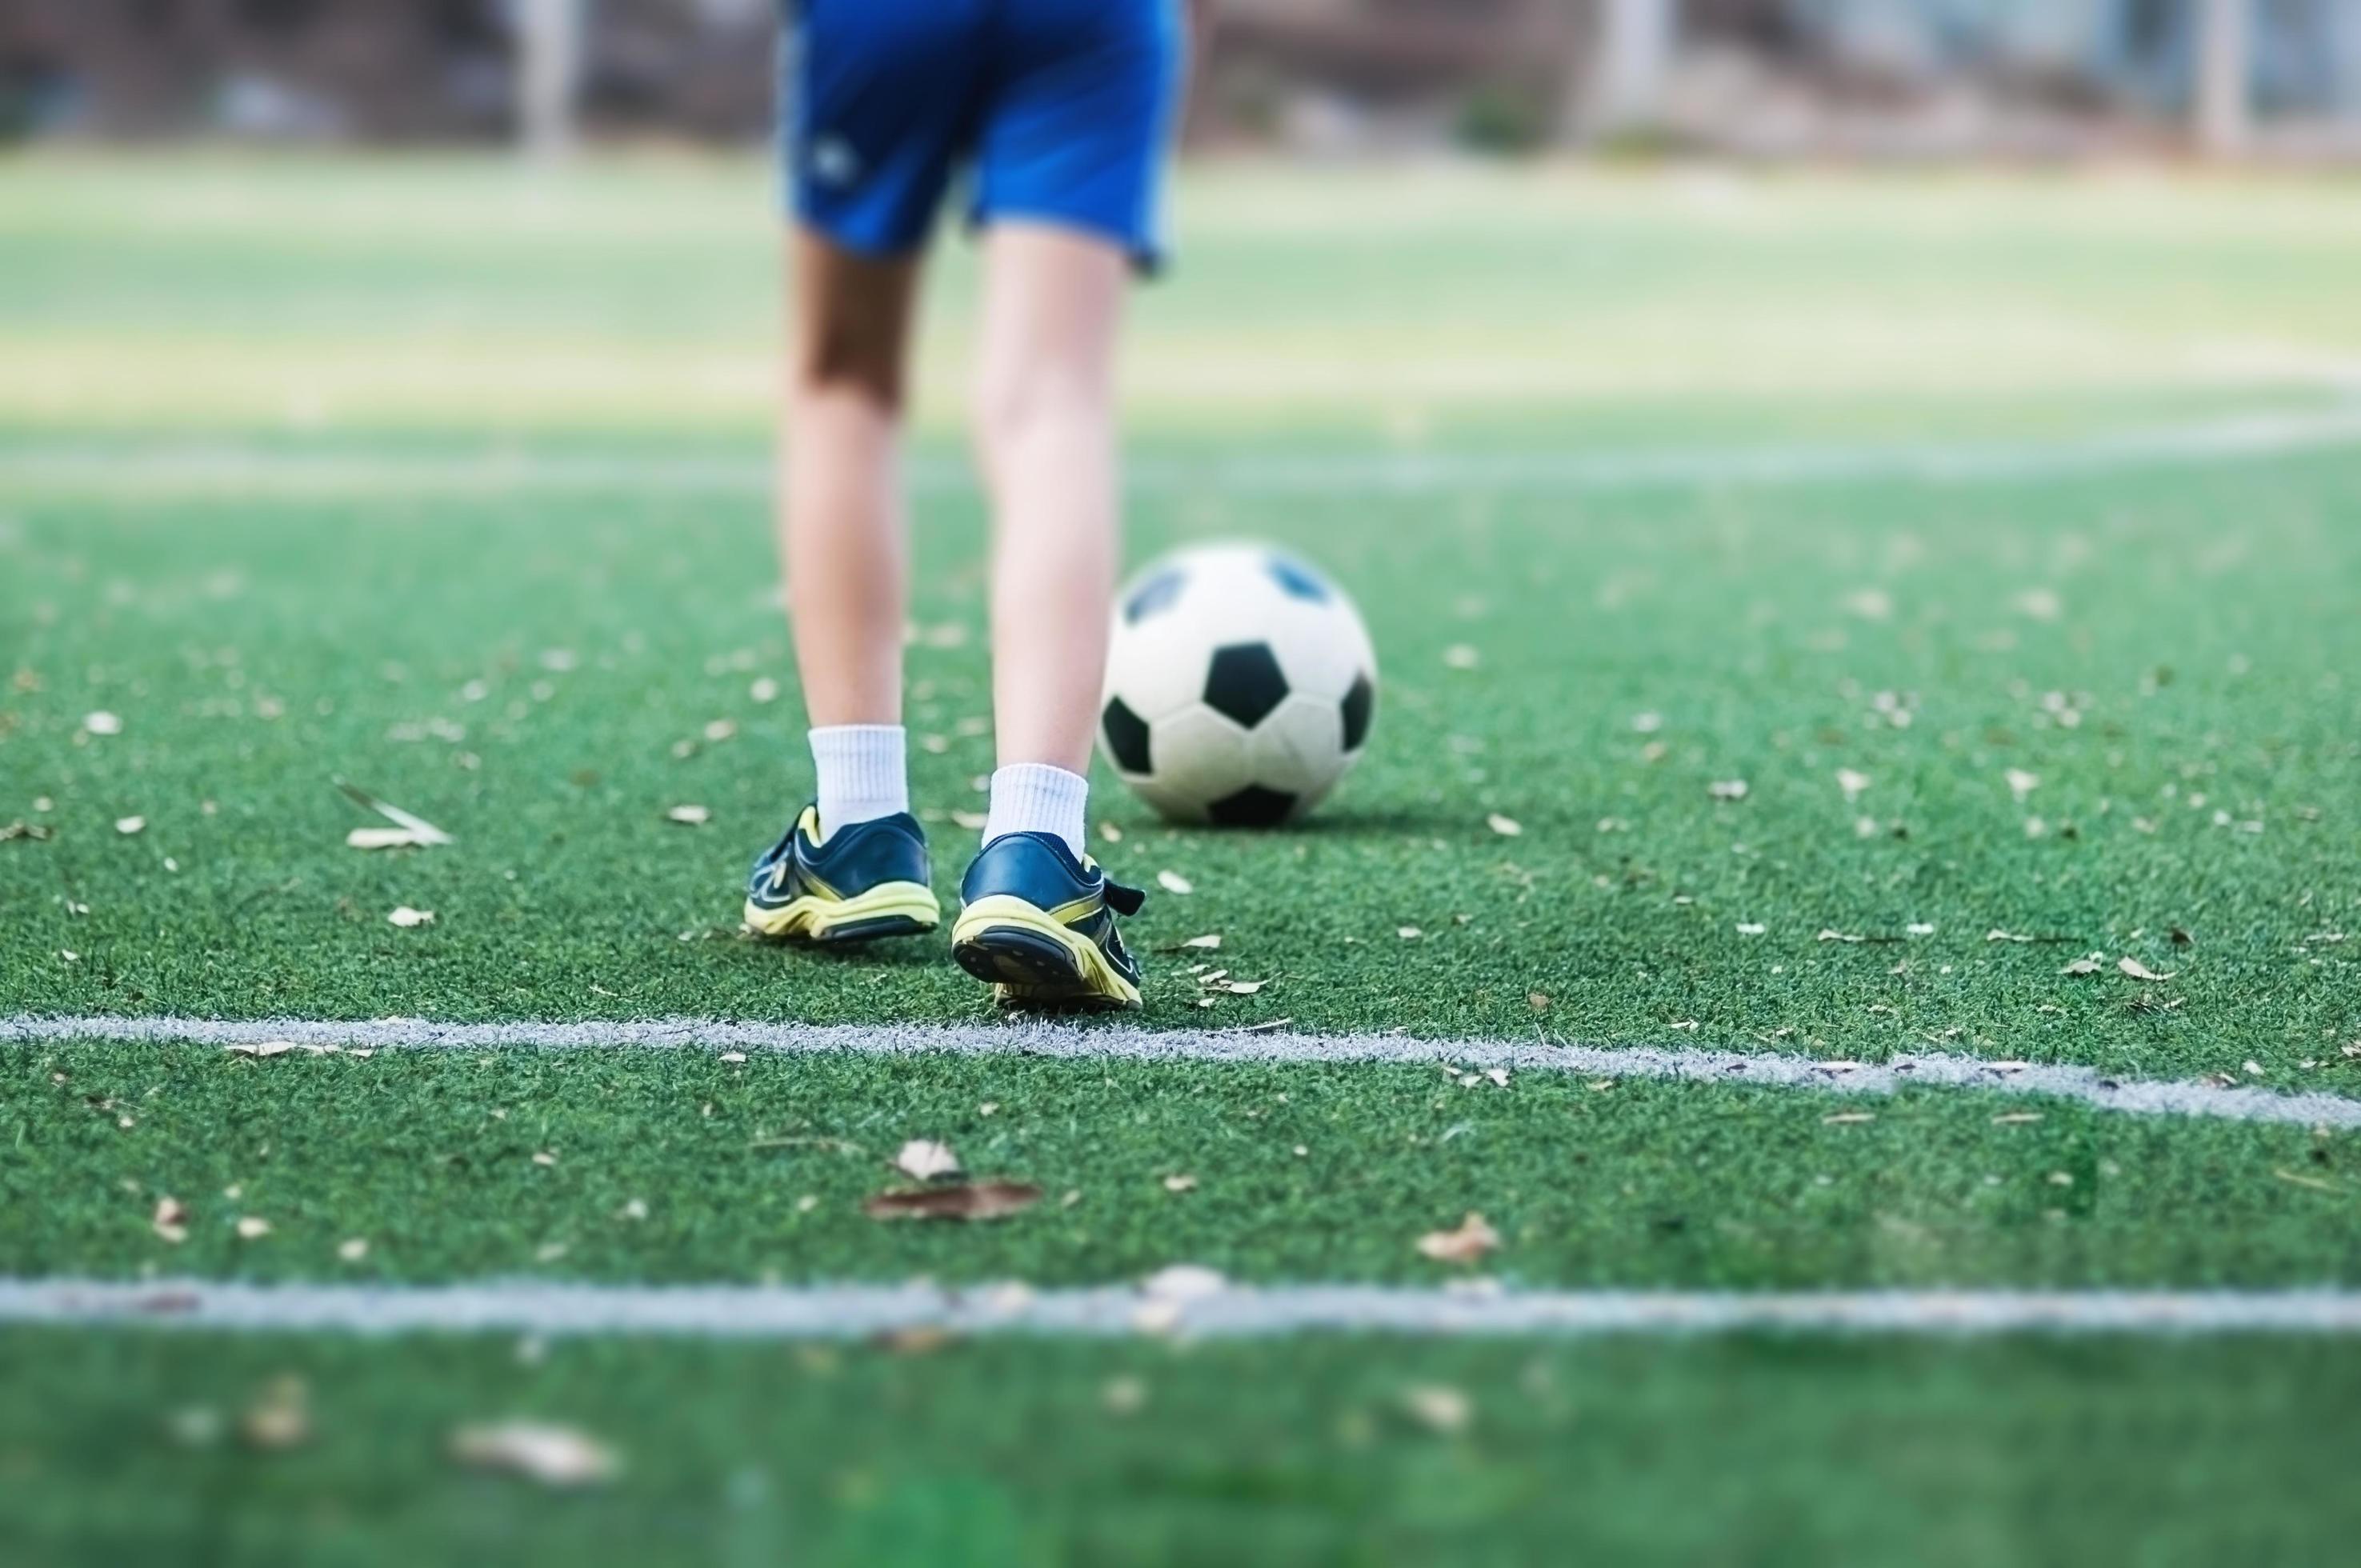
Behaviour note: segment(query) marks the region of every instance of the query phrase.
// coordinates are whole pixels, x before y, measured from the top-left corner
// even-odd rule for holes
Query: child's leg
[[[1103,686],[1109,610],[1118,557],[1118,481],[1114,378],[1118,326],[1130,273],[1128,257],[1114,244],[1064,228],[1008,218],[988,230],[976,413],[977,442],[994,511],[992,598],[994,706],[1000,765],[986,838],[1027,830],[1055,833],[1081,853],[1086,771]]]
[[[796,236],[791,311],[792,346],[785,398],[783,444],[786,458],[778,525],[794,637],[812,734],[823,833],[907,809],[901,721],[902,639],[906,609],[907,551],[897,471],[903,381],[918,268],[916,259],[863,258],[804,229]]]

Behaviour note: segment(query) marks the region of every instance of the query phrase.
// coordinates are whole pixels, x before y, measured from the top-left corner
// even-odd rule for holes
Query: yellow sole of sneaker
[[[1138,987],[1115,969],[1097,945],[1026,901],[1008,895],[994,895],[967,905],[953,927],[953,958],[970,973],[993,984],[1000,1004],[1128,1010],[1143,1005]]]
[[[940,924],[940,906],[931,889],[915,883],[884,883],[850,899],[836,900],[807,895],[776,908],[763,909],[748,901],[744,912],[745,924],[757,935],[769,939],[812,945],[858,942],[931,932]]]

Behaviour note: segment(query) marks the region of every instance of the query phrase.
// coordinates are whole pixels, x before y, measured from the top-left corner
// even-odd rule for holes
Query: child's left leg
[[[917,256],[867,258],[805,227],[795,236],[789,361],[782,430],[786,458],[779,511],[782,554],[818,781],[817,800],[752,869],[743,915],[751,930],[794,942],[846,942],[922,933],[939,923],[923,832],[908,810],[901,709],[902,632],[906,612],[906,545],[898,490],[901,393],[918,266]]]

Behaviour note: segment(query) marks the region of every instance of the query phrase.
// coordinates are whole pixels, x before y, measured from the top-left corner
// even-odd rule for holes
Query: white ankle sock
[[[984,844],[1016,832],[1042,832],[1060,838],[1078,859],[1082,859],[1088,784],[1084,777],[1058,767],[1042,764],[1016,764],[1000,768],[992,775]]]
[[[905,730],[900,725],[855,725],[812,729],[808,738],[818,774],[818,806],[823,840],[841,828],[901,813],[908,809]]]

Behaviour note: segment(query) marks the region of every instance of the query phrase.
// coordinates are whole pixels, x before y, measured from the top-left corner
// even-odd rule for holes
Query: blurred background
[[[2345,0],[1218,0],[1221,30],[1202,81],[1192,139],[1202,148],[1269,147],[1327,155],[1455,147],[1510,154],[1565,147],[1661,148],[1768,157],[2066,157],[2199,147],[2213,152],[2328,158],[2361,154],[2361,7]],[[770,123],[774,0],[15,0],[0,13],[0,134],[12,138],[219,137],[302,142],[489,142],[520,136],[554,148],[577,137],[753,142]]]
[[[1218,0],[1175,193],[1175,285],[1143,291],[1127,360],[1134,434],[1157,442],[1332,441],[1359,448],[2054,435],[2229,410],[2340,403],[2361,380],[2348,160],[2361,157],[2361,5],[2350,0]],[[778,309],[774,0],[14,0],[0,8],[0,436],[384,433],[754,443],[771,422]],[[971,247],[947,244],[931,267],[915,411],[920,432],[949,439],[961,420],[972,286]]]

